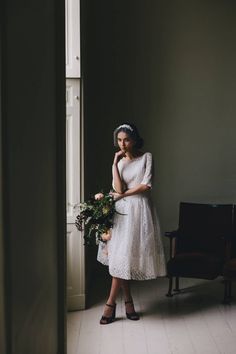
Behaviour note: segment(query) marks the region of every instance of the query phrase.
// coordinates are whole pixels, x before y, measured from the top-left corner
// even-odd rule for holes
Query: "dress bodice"
[[[125,184],[128,189],[132,188],[140,184],[145,184],[152,188],[153,167],[152,154],[149,152],[147,152],[142,155],[138,157],[131,160],[128,160],[124,158],[118,162],[118,169],[122,180]],[[114,189],[114,181],[112,184]]]

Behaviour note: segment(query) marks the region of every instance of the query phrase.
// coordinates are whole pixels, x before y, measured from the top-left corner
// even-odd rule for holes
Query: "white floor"
[[[161,279],[141,282],[137,281],[132,281],[133,296],[137,311],[141,313],[141,319],[137,321],[126,320],[122,294],[120,294],[117,303],[117,319],[114,323],[103,326],[99,324],[110,283],[110,280],[100,276],[94,284],[89,309],[82,311],[68,313],[68,354],[170,354],[189,354],[193,353],[206,354],[215,354],[219,353],[230,354],[236,353],[236,284],[234,284],[235,290],[235,297],[231,305],[222,305],[223,289],[222,279],[210,281],[187,279],[181,279],[181,287],[184,291],[170,299],[165,296],[168,285],[167,279]]]

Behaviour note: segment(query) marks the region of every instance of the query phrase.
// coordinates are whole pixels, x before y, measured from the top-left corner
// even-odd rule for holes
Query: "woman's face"
[[[117,136],[117,140],[119,147],[124,153],[127,152],[132,152],[134,148],[135,144],[135,141],[131,138],[130,137],[127,133],[120,131]]]

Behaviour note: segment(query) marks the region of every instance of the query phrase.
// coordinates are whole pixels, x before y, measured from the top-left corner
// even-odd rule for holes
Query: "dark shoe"
[[[111,304],[107,304],[105,305],[113,308],[113,310],[112,315],[110,317],[104,316],[103,315],[100,321],[100,324],[108,324],[112,323],[115,319],[116,308],[116,304],[112,305]]]
[[[130,313],[127,313],[126,311],[126,315],[128,319],[133,320],[139,320],[140,318],[140,316],[134,311]],[[133,304],[133,301],[131,300],[129,301],[125,301],[125,305],[126,304],[130,303]]]

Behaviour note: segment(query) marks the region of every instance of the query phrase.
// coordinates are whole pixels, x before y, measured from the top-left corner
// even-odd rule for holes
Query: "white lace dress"
[[[157,277],[166,275],[166,265],[159,223],[154,205],[151,198],[151,192],[149,189],[147,192],[141,193],[131,196],[126,197],[116,201],[116,210],[123,215],[115,214],[113,227],[111,233],[111,239],[106,243],[100,242],[97,256],[97,260],[103,264],[108,266],[110,275],[116,277],[124,279],[144,280],[153,279]],[[127,160],[124,158],[119,161],[118,166],[121,178],[129,189],[134,187],[141,183],[152,187],[152,177],[153,165],[152,154],[148,152],[132,160]]]

